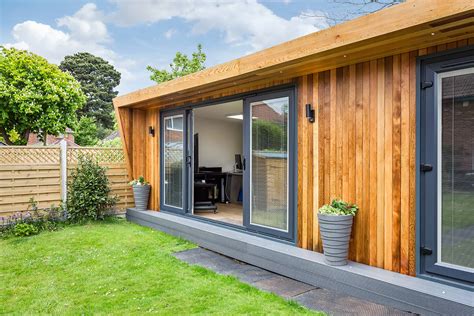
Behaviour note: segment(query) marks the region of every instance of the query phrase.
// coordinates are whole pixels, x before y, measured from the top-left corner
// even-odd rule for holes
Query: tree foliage
[[[122,148],[122,142],[120,137],[116,138],[110,140],[107,140],[103,141],[97,145],[98,147],[115,148]]]
[[[257,119],[252,122],[252,143],[262,150],[269,151],[282,151],[286,150],[287,140],[285,127],[281,124],[276,123]]]
[[[192,53],[192,58],[189,58],[187,55],[180,52],[177,52],[170,66],[171,70],[161,69],[157,69],[151,66],[147,66],[147,70],[151,72],[150,79],[158,83],[164,82],[193,73],[205,69],[204,65],[206,58],[206,54],[202,52],[202,46],[200,43],[197,47],[197,51]]]
[[[93,146],[98,143],[97,132],[97,128],[95,119],[91,117],[84,116],[80,118],[80,119],[74,134],[75,138],[75,143],[81,146]]]
[[[109,62],[101,58],[86,52],[81,52],[70,56],[66,56],[59,66],[62,70],[68,72],[80,82],[82,89],[86,95],[87,99],[86,105],[78,111],[79,118],[86,116],[95,118],[97,125],[97,138],[103,138],[114,128],[114,116],[112,100],[119,93],[114,89],[120,84],[121,74]]]
[[[10,48],[0,47],[0,133],[7,144],[26,144],[29,133],[36,133],[43,142],[48,134],[57,135],[64,132],[67,127],[73,128],[77,122],[76,111],[84,105],[85,97],[78,82],[69,74],[63,72],[55,65],[48,63],[46,59],[30,52]]]

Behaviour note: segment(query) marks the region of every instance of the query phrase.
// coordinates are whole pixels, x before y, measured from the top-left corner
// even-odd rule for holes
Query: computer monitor
[[[243,168],[242,163],[242,159],[240,154],[235,154],[235,168],[238,170],[242,170]]]

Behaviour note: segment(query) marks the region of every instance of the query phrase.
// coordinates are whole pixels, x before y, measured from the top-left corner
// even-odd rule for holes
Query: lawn
[[[200,314],[270,314],[274,315],[307,314],[312,313],[294,302],[287,301],[273,294],[264,292],[243,283],[232,277],[220,275],[197,266],[191,266],[173,257],[171,253],[196,247],[190,243],[154,230],[116,219],[82,226],[70,226],[55,232],[45,232],[32,237],[0,239],[0,314],[99,314],[130,314],[153,313],[173,315]]]

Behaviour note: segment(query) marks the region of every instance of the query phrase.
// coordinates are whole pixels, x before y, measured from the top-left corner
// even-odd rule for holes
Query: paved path
[[[197,248],[180,252],[174,254],[175,257],[188,263],[205,267],[221,274],[235,276],[243,282],[250,284],[262,290],[272,292],[287,299],[295,300],[310,309],[319,311],[323,311],[331,315],[407,315],[408,313],[389,307],[377,304],[333,291],[315,287],[311,285],[288,278],[216,253],[202,248]]]

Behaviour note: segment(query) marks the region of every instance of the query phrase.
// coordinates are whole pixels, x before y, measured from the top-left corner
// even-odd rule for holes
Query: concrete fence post
[[[67,141],[63,138],[60,142],[60,161],[61,183],[61,199],[63,203],[63,206],[66,207],[67,195]]]

